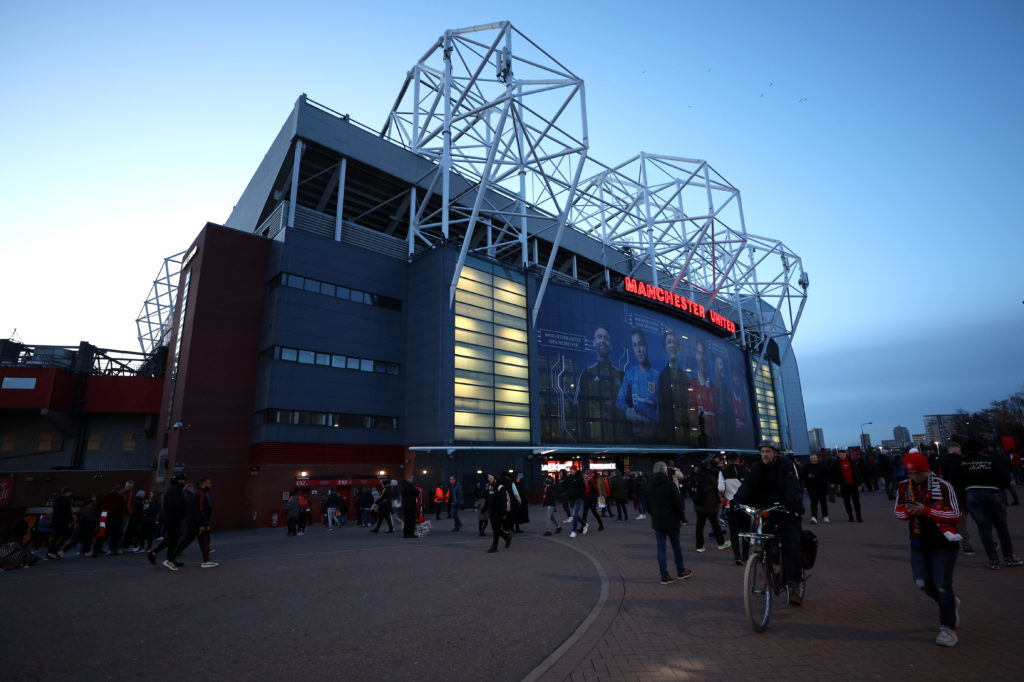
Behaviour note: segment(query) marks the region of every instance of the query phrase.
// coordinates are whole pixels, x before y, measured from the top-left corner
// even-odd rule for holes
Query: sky
[[[585,80],[591,156],[612,166],[642,151],[704,159],[742,192],[746,230],[782,241],[800,257],[811,281],[806,308],[793,338],[809,428],[822,427],[827,446],[856,444],[863,422],[874,443],[890,438],[896,424],[921,434],[923,414],[975,411],[1024,388],[1024,273],[1020,267],[1024,244],[1017,193],[1023,184],[1024,2],[801,2],[518,2],[503,8],[479,2],[411,3],[302,2],[287,7],[271,2],[84,3],[0,4],[0,339],[14,335],[30,345],[76,345],[81,339],[109,349],[138,350],[136,319],[164,258],[185,249],[206,222],[224,222],[301,93],[376,129],[384,123],[407,72],[445,30],[506,20]]]

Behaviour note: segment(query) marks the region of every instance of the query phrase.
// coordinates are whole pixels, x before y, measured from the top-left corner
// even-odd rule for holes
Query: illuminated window
[[[756,363],[752,361],[751,366],[754,382],[755,401],[760,429],[760,437],[781,442],[781,433],[773,383],[772,369],[766,361],[758,371],[756,367]]]
[[[97,451],[100,449],[101,439],[100,434],[96,433],[91,433],[88,438],[87,447],[87,451]]]
[[[122,446],[122,451],[130,452],[135,450],[136,446],[136,442],[131,434],[126,434],[123,439]]]
[[[455,440],[462,441],[530,442],[528,334],[525,279],[521,274],[496,265],[474,262],[463,267],[456,288],[454,325],[455,329],[454,390],[456,411],[453,417]]]
[[[50,451],[53,447],[53,432],[49,431],[45,431],[40,434],[38,449],[41,451]]]
[[[3,434],[3,436],[0,440],[0,451],[5,452],[11,452],[14,450],[16,441],[16,435],[13,433]]]

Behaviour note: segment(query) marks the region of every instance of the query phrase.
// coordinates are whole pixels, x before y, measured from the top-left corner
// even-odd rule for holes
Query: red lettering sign
[[[737,330],[734,322],[714,311],[709,311],[703,306],[680,295],[626,276],[624,280],[625,292],[638,296],[657,301],[669,306],[677,308],[691,315],[710,322],[719,328],[734,334]]]

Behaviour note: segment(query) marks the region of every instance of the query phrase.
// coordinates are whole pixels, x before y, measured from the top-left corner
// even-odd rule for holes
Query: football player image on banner
[[[673,317],[624,302],[554,285],[549,289],[535,329],[538,350],[537,377],[542,442],[621,445],[658,444],[696,447],[749,448],[754,439],[745,356],[739,348],[712,332]]]

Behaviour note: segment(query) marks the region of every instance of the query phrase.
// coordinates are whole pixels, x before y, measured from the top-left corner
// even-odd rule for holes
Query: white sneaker
[[[958,638],[955,632],[945,627],[942,627],[935,641],[936,644],[940,646],[952,647],[958,643]]]
[[[699,553],[704,553],[706,550],[706,548],[702,547],[700,548],[698,548],[695,550]]]
[[[810,521],[812,525],[816,525],[818,522],[816,517],[814,516],[813,515],[810,519]]]
[[[587,534],[589,530],[589,524],[585,524],[582,531],[584,533],[582,534]]]
[[[826,515],[824,518],[823,516],[823,521],[826,523],[830,523],[830,521],[828,517]]]
[[[731,542],[730,540],[726,540],[725,542],[717,546],[719,550],[729,549],[731,546]]]
[[[217,567],[219,564],[216,562],[211,562],[207,561],[209,562],[203,562],[201,565],[202,568],[210,568]]]
[[[177,566],[173,562],[169,560],[166,560],[163,562],[163,566],[168,569],[173,571],[177,571],[179,570]]]
[[[572,522],[572,517],[571,515],[567,517],[566,518],[562,523],[564,524],[567,524]]]
[[[573,538],[577,537],[577,533],[574,531],[572,531],[569,536],[571,538]]]

